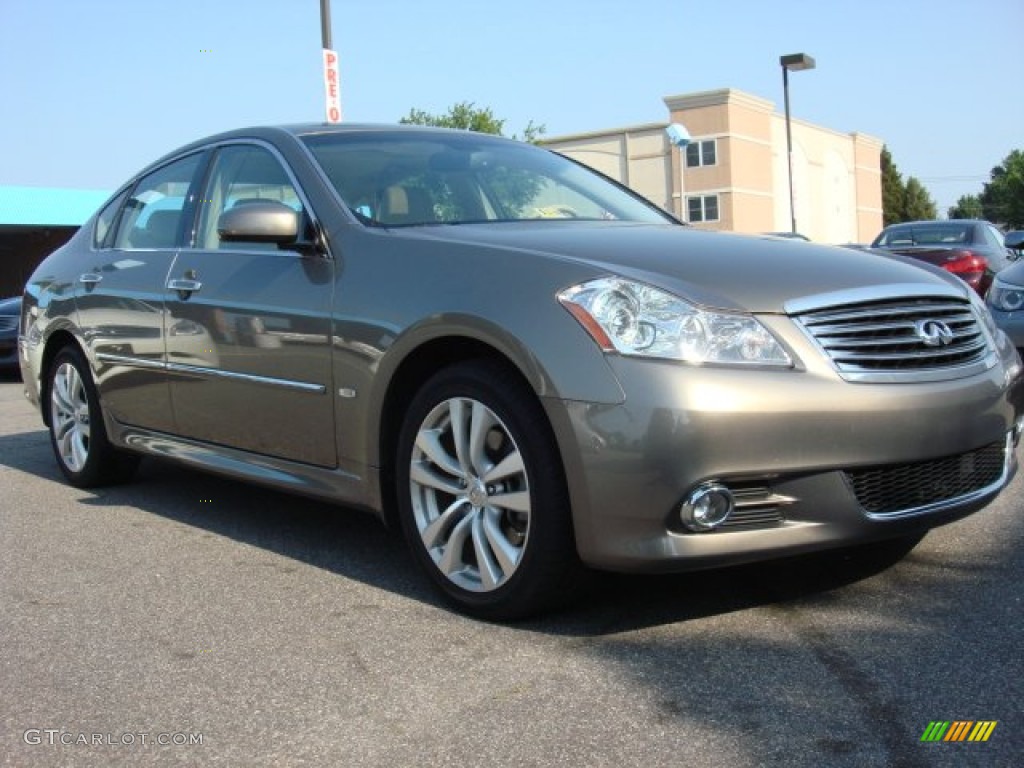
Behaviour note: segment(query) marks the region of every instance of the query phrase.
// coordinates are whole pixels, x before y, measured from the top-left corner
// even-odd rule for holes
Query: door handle
[[[178,292],[182,299],[186,298],[192,293],[201,290],[202,283],[196,280],[180,278],[168,280],[167,288]]]
[[[79,282],[87,286],[93,286],[102,280],[102,275],[95,273],[83,273],[79,278]]]

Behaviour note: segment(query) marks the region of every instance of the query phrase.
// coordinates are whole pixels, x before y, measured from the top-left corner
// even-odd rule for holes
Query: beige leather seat
[[[396,225],[426,223],[436,221],[433,203],[429,192],[421,187],[406,187],[394,185],[385,189],[382,197],[378,219],[381,223]]]

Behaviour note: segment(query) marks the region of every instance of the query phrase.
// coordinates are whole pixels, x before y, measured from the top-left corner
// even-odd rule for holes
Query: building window
[[[686,146],[686,166],[691,167],[708,166],[715,165],[717,161],[717,148],[715,138],[710,140],[696,141],[692,142]]]
[[[687,196],[688,222],[710,222],[719,220],[719,204],[718,195]]]

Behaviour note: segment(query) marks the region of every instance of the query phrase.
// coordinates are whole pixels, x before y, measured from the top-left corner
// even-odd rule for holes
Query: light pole
[[[322,45],[323,49],[331,50],[333,48],[331,34],[330,5],[330,0],[320,0],[321,31],[322,33]]]
[[[787,145],[789,194],[791,221],[791,231],[796,234],[797,228],[795,213],[793,178],[793,169],[791,125],[788,80],[788,72],[806,70],[815,68],[815,59],[808,55],[801,53],[780,56],[780,62],[783,74],[785,114]]]
[[[679,177],[680,183],[680,203],[678,216],[682,222],[687,223],[688,215],[685,194],[685,181],[684,177],[686,161],[685,153],[687,145],[691,143],[692,139],[690,134],[686,127],[679,123],[672,123],[666,127],[665,132],[670,143],[678,148],[680,163]]]

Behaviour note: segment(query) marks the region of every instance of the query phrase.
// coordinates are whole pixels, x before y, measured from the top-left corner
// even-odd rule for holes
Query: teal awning
[[[110,195],[110,191],[8,186],[0,186],[0,226],[80,226],[91,216]]]

